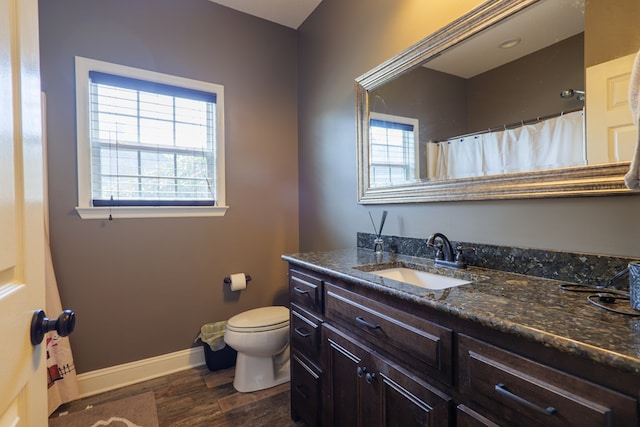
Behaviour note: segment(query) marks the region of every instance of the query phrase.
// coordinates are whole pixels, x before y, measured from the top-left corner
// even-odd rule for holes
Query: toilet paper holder
[[[225,277],[223,281],[224,281],[225,284],[231,284],[231,279],[228,275],[227,277]],[[245,274],[245,276],[246,282],[252,281],[251,280],[251,276]]]

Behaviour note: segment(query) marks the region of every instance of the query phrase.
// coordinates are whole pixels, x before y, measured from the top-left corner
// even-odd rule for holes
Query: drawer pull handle
[[[296,286],[293,287],[294,291],[301,295],[308,295],[309,293],[308,291],[300,288]]]
[[[371,329],[381,329],[381,326],[376,324],[371,323],[367,321],[363,318],[359,316],[354,319],[359,323],[359,324]]]
[[[298,394],[300,394],[304,399],[308,399],[310,397],[303,391],[301,386],[296,385],[294,388]]]
[[[306,328],[297,327],[294,329],[297,334],[304,338],[306,338],[310,336],[312,334],[305,329]]]
[[[553,415],[557,412],[555,408],[551,406],[543,408],[529,401],[524,398],[513,393],[506,389],[505,384],[496,384],[495,387],[495,391],[501,395],[508,398],[513,400],[531,409],[543,414],[548,415]]]

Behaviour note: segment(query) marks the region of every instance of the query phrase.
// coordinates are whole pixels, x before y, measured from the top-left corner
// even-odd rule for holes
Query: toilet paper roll
[[[231,283],[229,288],[233,291],[238,291],[246,289],[246,275],[243,273],[236,273],[230,275]]]

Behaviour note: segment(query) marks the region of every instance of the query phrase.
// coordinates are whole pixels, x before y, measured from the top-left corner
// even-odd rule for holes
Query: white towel
[[[631,109],[634,122],[638,129],[638,139],[635,151],[634,158],[632,159],[629,172],[624,176],[625,185],[630,189],[640,190],[640,110],[639,106],[640,100],[640,50],[636,55],[633,65],[629,88],[629,102]]]

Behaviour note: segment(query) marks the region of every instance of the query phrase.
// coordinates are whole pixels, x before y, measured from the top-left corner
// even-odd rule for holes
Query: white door
[[[589,165],[632,160],[637,139],[636,135],[637,131],[633,121],[628,98],[630,77],[635,54],[623,57],[587,68],[586,77],[587,145],[588,149],[587,156]]]
[[[44,307],[45,299],[44,276],[43,172],[37,0],[0,0],[0,341],[0,426],[47,426],[47,401],[46,364],[43,345],[33,346],[30,339],[30,327],[33,311]]]

